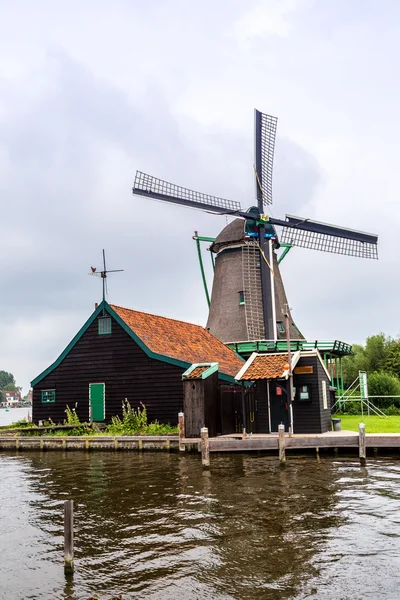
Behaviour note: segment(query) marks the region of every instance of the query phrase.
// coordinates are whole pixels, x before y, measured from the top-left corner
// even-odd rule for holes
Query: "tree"
[[[386,371],[400,378],[400,340],[395,340],[387,350],[385,357],[383,368],[385,372]]]
[[[14,377],[12,374],[5,371],[0,371],[0,390],[4,389],[9,385],[16,385],[16,382]]]
[[[395,376],[385,372],[374,372],[368,375],[368,392],[369,396],[400,396],[400,380]],[[391,405],[400,406],[400,398],[388,398],[382,397],[380,398],[371,398],[372,402],[377,406],[384,409]]]
[[[0,401],[4,401],[4,396],[3,398],[2,390],[13,391],[16,389],[16,384],[14,376],[12,374],[5,371],[0,371]]]
[[[398,359],[398,371],[396,371],[394,361],[390,373],[400,376],[400,341],[395,341],[381,333],[367,338],[365,346],[354,344],[352,350],[352,354],[343,359],[343,370],[345,387],[350,386],[357,377],[360,370],[365,371],[369,374],[374,372],[387,371],[387,364],[388,357],[395,353],[396,348],[399,354]]]

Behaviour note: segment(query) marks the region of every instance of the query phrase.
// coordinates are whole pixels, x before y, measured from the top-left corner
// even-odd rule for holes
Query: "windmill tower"
[[[209,195],[178,186],[137,171],[133,188],[133,194],[169,202],[218,214],[238,217],[222,230],[210,248],[216,254],[214,280],[207,329],[225,343],[252,340],[276,340],[286,337],[282,310],[288,305],[275,251],[280,247],[276,227],[281,228],[280,240],[284,243],[305,248],[371,259],[377,258],[377,239],[376,235],[318,222],[305,218],[286,215],[285,219],[278,219],[265,214],[266,207],[272,203],[272,175],[277,119],[255,109],[255,151],[254,172],[257,204],[244,212],[238,202]],[[289,314],[289,339],[304,339]]]
[[[236,218],[221,231],[209,249],[215,254],[215,268],[209,313],[206,328],[225,343],[265,339],[265,332],[261,278],[261,261],[265,259],[261,256],[257,241],[248,235],[246,221]],[[270,273],[271,279],[271,294],[274,294],[274,306],[276,327],[274,340],[286,339],[285,322],[282,311],[288,303],[278,263],[276,251],[278,244],[273,242],[272,261]],[[289,312],[289,335],[292,340],[304,338],[294,323]]]

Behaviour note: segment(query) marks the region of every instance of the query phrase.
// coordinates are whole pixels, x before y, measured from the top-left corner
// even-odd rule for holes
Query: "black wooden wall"
[[[105,383],[105,415],[107,420],[116,415],[121,415],[122,402],[126,397],[133,407],[138,407],[141,400],[146,406],[149,422],[156,419],[162,423],[177,424],[178,413],[183,409],[183,398],[182,375],[184,368],[150,358],[143,351],[114,319],[112,323],[112,334],[98,335],[97,318],[90,326],[59,366],[37,384],[33,389],[33,422],[51,417],[55,422],[62,422],[65,417],[65,409],[68,404],[71,409],[77,404],[77,414],[83,422],[89,419],[89,383]],[[41,403],[41,390],[56,389],[56,402],[45,404]]]
[[[313,366],[313,374],[294,374],[293,383],[296,388],[302,385],[311,385],[311,401],[300,401],[296,398],[293,404],[294,433],[323,433],[331,429],[330,392],[329,393],[330,381],[320,361],[316,355],[309,357],[301,357],[296,366],[296,367],[309,366]],[[326,382],[328,409],[323,409],[322,381]]]

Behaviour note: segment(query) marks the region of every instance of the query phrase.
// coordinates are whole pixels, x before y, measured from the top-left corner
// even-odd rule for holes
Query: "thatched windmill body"
[[[277,119],[255,109],[255,151],[254,170],[257,205],[243,211],[237,202],[183,188],[138,171],[132,190],[134,194],[202,210],[214,214],[238,216],[222,230],[210,248],[216,254],[213,286],[207,326],[209,331],[226,343],[250,340],[277,340],[286,336],[284,313],[288,316],[290,340],[304,339],[291,317],[278,263],[276,251],[280,245],[276,228],[281,228],[280,240],[284,243],[305,248],[365,258],[377,258],[377,235],[371,234],[318,222],[305,218],[286,215],[285,219],[278,219],[265,214],[266,207],[272,203],[272,175]]]

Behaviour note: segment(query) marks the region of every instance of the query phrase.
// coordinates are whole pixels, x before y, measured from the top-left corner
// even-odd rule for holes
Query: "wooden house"
[[[278,432],[278,424],[284,424],[287,432],[290,424],[290,406],[288,353],[271,353],[267,354],[253,353],[239,372],[235,379],[246,384],[244,389],[245,423],[247,431],[255,433],[269,433]],[[294,433],[321,433],[331,430],[331,402],[332,394],[330,374],[326,368],[318,350],[312,351],[297,351],[291,355],[293,374],[293,397],[292,408]]]
[[[189,323],[128,309],[102,302],[93,313],[54,363],[32,381],[33,395],[33,422],[50,418],[55,422],[62,422],[65,418],[66,407],[75,408],[81,421],[109,421],[112,416],[121,414],[122,403],[126,398],[135,409],[142,402],[146,406],[149,421],[157,420],[163,423],[176,424],[178,414],[183,408],[183,392],[182,375],[193,363],[218,362],[218,384],[234,384],[234,377],[245,363],[241,358],[203,327]]]

